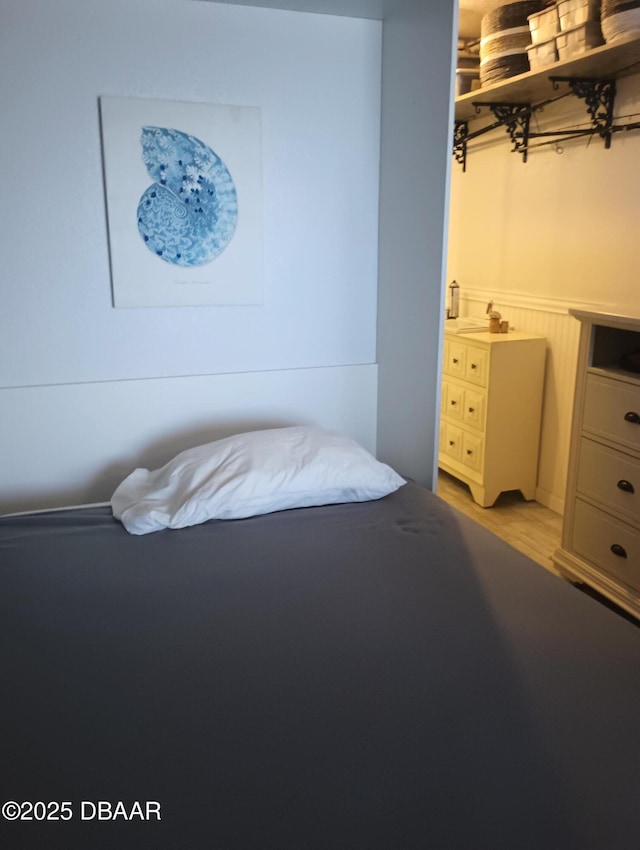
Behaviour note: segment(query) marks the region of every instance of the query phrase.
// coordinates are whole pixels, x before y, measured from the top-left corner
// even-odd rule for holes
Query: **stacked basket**
[[[601,13],[601,21],[602,33],[606,42],[611,43],[626,37],[635,37],[640,36],[640,0],[602,0]]]
[[[528,16],[541,10],[543,5],[542,0],[521,0],[521,2],[502,3],[483,17],[481,23],[480,62],[480,85],[485,86],[522,73],[529,71],[527,48],[530,44],[530,33]]]

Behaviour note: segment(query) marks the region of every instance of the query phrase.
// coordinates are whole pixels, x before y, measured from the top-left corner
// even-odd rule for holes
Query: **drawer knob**
[[[455,406],[457,403],[457,401],[455,400],[451,400],[450,404],[453,406]]]
[[[474,370],[477,368],[477,364],[473,363],[471,363],[471,369]],[[640,419],[639,420],[640,422]]]
[[[476,408],[470,407],[468,409],[469,414],[470,413],[474,413],[475,409]]]
[[[455,366],[456,363],[457,365],[459,361],[458,358],[453,358],[452,361]]]
[[[610,548],[611,552],[615,555],[622,558],[627,558],[627,553],[625,549],[621,545],[617,544],[612,544]]]
[[[633,424],[640,424],[640,416],[637,412],[631,411],[625,414],[624,419],[626,421]]]
[[[622,479],[617,482],[617,487],[621,490],[632,494],[636,492],[635,491],[633,484],[627,480]]]

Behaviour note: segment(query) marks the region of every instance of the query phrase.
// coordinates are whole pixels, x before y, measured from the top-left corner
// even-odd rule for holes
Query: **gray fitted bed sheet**
[[[640,629],[524,557],[424,489],[411,482],[378,502],[305,509],[136,537],[128,535],[105,507],[0,519],[0,647],[2,670],[2,801],[71,801],[73,817],[67,822],[0,821],[6,848],[206,848],[210,850],[401,850],[449,848],[576,850],[636,847],[640,832]],[[162,820],[81,820],[81,802],[158,801]]]

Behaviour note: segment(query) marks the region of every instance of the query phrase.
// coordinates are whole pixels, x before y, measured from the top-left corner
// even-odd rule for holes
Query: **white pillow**
[[[214,519],[237,519],[293,508],[378,499],[398,489],[405,481],[388,466],[379,462],[359,444],[343,435],[315,427],[298,426],[252,432],[234,436],[184,451],[158,470],[136,469],[118,486],[111,499],[113,513],[131,534],[144,534],[165,528],[181,528]]]

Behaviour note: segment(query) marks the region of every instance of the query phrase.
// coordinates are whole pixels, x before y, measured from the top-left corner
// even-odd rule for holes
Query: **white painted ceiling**
[[[358,17],[382,20],[395,8],[401,6],[411,0],[215,0],[218,2],[292,10]],[[481,19],[484,14],[507,0],[459,0],[459,34],[462,38],[469,39],[479,37]],[[427,4],[429,0],[419,0]]]
[[[232,3],[239,5],[257,6],[358,17],[382,20],[393,9],[410,0],[217,0],[217,2]],[[482,15],[506,0],[460,0],[460,33],[462,37],[471,38],[478,36],[480,32],[480,22]],[[419,0],[427,4],[429,0]]]
[[[251,6],[317,13],[342,16],[364,18],[376,20],[384,20],[385,14],[397,4],[407,0],[215,0],[215,2],[230,3],[237,5]]]

